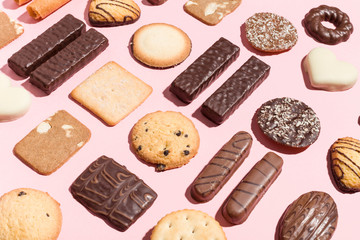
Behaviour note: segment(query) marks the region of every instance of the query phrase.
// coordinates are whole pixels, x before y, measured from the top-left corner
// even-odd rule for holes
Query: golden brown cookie
[[[332,145],[330,150],[331,154],[331,167],[334,179],[340,189],[344,192],[351,193],[360,191],[360,140],[349,137],[343,137],[345,138],[340,138]]]
[[[214,218],[203,212],[196,210],[188,209],[184,209],[170,213],[165,216],[160,220],[152,231],[151,240],[175,239],[188,240],[226,240],[225,234],[222,228],[218,222]]]
[[[231,13],[241,4],[241,0],[190,0],[185,3],[184,8],[185,12],[189,14],[202,22],[208,25],[215,25],[219,23],[225,16]]]
[[[0,49],[8,44],[17,38],[22,34],[23,34],[24,30],[23,26],[14,20],[10,18],[9,17],[6,13],[0,10]]]
[[[150,67],[159,68],[168,68],[179,64],[185,60],[189,55],[191,51],[191,41],[187,34],[180,29],[172,25],[164,23],[153,23],[141,27],[134,33],[131,44],[132,53],[135,58],[142,63]]]
[[[60,233],[62,224],[62,215],[59,203],[55,200],[47,193],[38,190],[27,188],[22,188],[13,190],[3,195],[0,199],[0,240],[25,240],[30,239],[35,240],[55,240]]]
[[[246,32],[246,36],[248,40],[255,49],[266,52],[282,52],[291,49],[296,43],[298,38],[297,31],[293,24],[288,20],[283,17],[273,13],[265,12],[255,14],[246,20],[245,24]]]
[[[158,111],[146,115],[137,122],[134,126],[131,133],[131,143],[134,150],[139,157],[148,163],[155,164],[157,172],[170,169],[180,167],[188,163],[198,152],[200,138],[197,130],[192,121],[180,113],[178,112],[168,111],[164,112]]]
[[[133,23],[139,19],[141,11],[138,5],[132,0],[92,0],[89,6],[88,14],[91,25],[100,27],[107,26],[116,26],[129,24]]]

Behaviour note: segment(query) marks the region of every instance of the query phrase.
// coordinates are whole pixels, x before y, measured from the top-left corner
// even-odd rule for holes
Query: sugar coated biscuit
[[[335,54],[329,49],[321,47],[313,48],[306,57],[303,64],[306,72],[308,73],[311,85],[316,88],[323,89],[329,91],[341,91],[349,89],[354,86],[357,80],[358,76],[358,71],[356,67],[352,64],[347,62],[341,61],[337,59]]]
[[[15,155],[27,165],[39,174],[48,175],[57,170],[89,140],[91,134],[89,129],[76,119],[64,110],[60,110],[42,122],[20,141],[14,148]]]
[[[3,195],[0,199],[0,240],[17,240],[15,239],[24,240],[53,240],[57,239],[60,233],[62,224],[62,215],[59,203],[51,197],[48,193],[33,189],[27,188],[19,188],[11,191]]]
[[[150,67],[159,68],[168,68],[179,64],[185,60],[189,55],[191,51],[191,40],[185,32],[178,28],[172,25],[164,23],[153,23],[140,27],[134,34],[131,43],[131,47],[133,55],[137,60]]]
[[[73,98],[107,123],[108,125],[113,126],[115,125],[129,114],[142,103],[143,103],[152,92],[152,88],[141,80],[116,63],[114,62],[108,62],[78,86],[71,92],[71,97]]]
[[[340,138],[332,145],[330,149],[331,157],[331,167],[333,176],[336,183],[340,190],[349,193],[360,192],[360,140],[349,137],[343,137],[345,138]]]
[[[138,156],[145,161],[156,165],[156,170],[161,171],[179,167],[189,162],[197,153],[200,140],[198,132],[192,121],[180,113],[178,112],[168,111],[164,112],[158,111],[146,115],[137,122],[134,126],[131,133],[131,143],[133,148]]]
[[[151,236],[151,240],[175,239],[188,240],[225,240],[227,239],[223,230],[219,223],[212,217],[205,213],[201,211],[189,209],[185,209],[170,213],[163,217],[157,224],[153,230]]]
[[[215,25],[219,23],[225,16],[231,13],[241,4],[241,0],[190,0],[185,3],[184,8],[185,12],[186,12],[195,18],[208,25]]]
[[[128,24],[133,23],[139,19],[141,11],[138,5],[132,0],[92,0],[90,4],[88,14],[90,22],[92,26],[116,26]]]
[[[10,84],[10,79],[4,74],[0,73],[0,121],[7,121],[16,119],[24,115],[29,109],[31,105],[31,96],[28,91],[21,87],[12,87]]]
[[[12,19],[4,12],[0,10],[0,49],[8,44],[23,34],[24,30],[23,26],[16,21]]]
[[[293,24],[288,20],[283,17],[273,13],[265,12],[255,14],[246,20],[245,25],[246,32],[246,36],[248,40],[255,49],[266,52],[282,52],[291,49],[296,43],[298,38],[297,31]]]

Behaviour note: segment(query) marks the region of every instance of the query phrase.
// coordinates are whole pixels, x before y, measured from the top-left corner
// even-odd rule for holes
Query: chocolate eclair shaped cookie
[[[340,138],[332,145],[330,150],[331,156],[331,168],[334,179],[337,185],[341,191],[348,193],[360,192],[360,140],[349,137],[343,137],[345,138]]]
[[[138,5],[132,0],[92,0],[89,7],[89,13],[88,11],[89,20],[92,26],[102,27],[109,26],[116,26],[130,24],[138,20],[140,16],[141,11]]]
[[[178,112],[168,111],[164,112],[158,111],[146,115],[137,122],[134,126],[131,133],[131,144],[137,156],[148,163],[155,164],[157,171],[161,171],[180,167],[188,163],[197,153],[200,141],[198,132],[191,120]]]

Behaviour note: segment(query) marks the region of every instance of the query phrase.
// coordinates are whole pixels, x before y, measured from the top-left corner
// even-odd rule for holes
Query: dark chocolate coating
[[[270,100],[262,105],[258,111],[257,118],[258,125],[265,135],[276,142],[290,147],[301,148],[307,147],[316,141],[320,132],[320,121],[313,110],[306,104],[298,100],[286,97],[281,98],[277,98]]]
[[[125,231],[151,206],[157,197],[156,193],[138,177],[126,169],[126,167],[119,164],[112,159],[105,156],[102,156],[92,163],[73,183],[69,189],[74,198],[79,202],[93,214],[101,218],[112,227],[120,231]]]
[[[324,192],[312,191],[302,195],[290,205],[288,207],[281,218],[278,224],[278,230],[276,236],[276,240],[298,240],[302,239],[313,240],[330,240],[337,226],[338,214],[336,204],[330,195]]]
[[[79,70],[81,69],[91,61],[108,46],[108,39],[103,35],[94,29],[90,29],[68,45],[63,49],[47,61],[38,67],[30,76],[30,82],[48,94],[49,94],[56,89],[69,78]]]
[[[221,86],[202,104],[201,111],[204,115],[212,121],[217,124],[223,123],[258,86],[266,79],[269,74],[270,70],[270,66],[260,60],[254,56],[252,56]]]
[[[69,14],[63,18],[40,35],[27,44],[23,47],[17,52],[12,55],[8,60],[8,66],[18,75],[24,77],[28,77],[32,71],[33,71],[43,63],[81,35],[85,30],[85,25],[83,22]]]
[[[344,41],[347,41],[353,31],[353,26],[348,15],[337,8],[324,5],[320,5],[319,7],[311,9],[305,16],[304,20],[304,24],[305,28],[310,35],[317,40],[322,43],[333,45],[337,44]],[[335,29],[328,28],[321,24],[324,20],[335,25]]]
[[[241,181],[228,197],[224,203],[222,207],[222,213],[225,219],[229,222],[233,224],[240,224],[244,222],[248,217],[266,192],[272,184],[277,178],[281,172],[283,161],[281,157],[272,152],[268,152],[261,160],[257,162],[254,166]]]
[[[190,103],[215,80],[219,77],[224,70],[233,62],[236,60],[239,55],[240,51],[239,47],[233,44],[229,41],[222,37],[217,41],[209,48],[199,57],[184,71],[173,81],[170,87],[170,91],[174,93],[179,99],[186,103]]]
[[[199,202],[206,202],[211,200],[220,190],[239,167],[250,153],[250,149],[253,141],[251,136],[248,132],[241,131],[237,133],[225,144],[222,147],[209,162],[203,169],[194,181],[191,186],[191,194],[193,198]]]
[[[149,0],[147,1],[153,5],[160,5],[166,2],[168,0]]]

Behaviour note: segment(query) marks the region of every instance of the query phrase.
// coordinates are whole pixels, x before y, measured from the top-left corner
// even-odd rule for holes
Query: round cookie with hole
[[[179,112],[167,111],[166,112],[158,111],[146,115],[135,124],[131,132],[131,144],[137,156],[147,162],[155,165],[157,171],[162,171],[175,168],[180,167],[186,164],[197,154],[200,141],[199,134],[192,121]]]
[[[170,239],[193,240],[226,240],[225,234],[222,228],[218,222],[212,217],[205,213],[201,211],[189,209],[185,209],[170,213],[163,217],[157,224],[152,231],[151,240]]]
[[[26,239],[49,240],[58,238],[62,224],[62,215],[59,203],[55,200],[47,193],[38,190],[27,188],[22,188],[13,190],[3,195],[0,199],[0,240],[19,239],[25,240]]]
[[[133,56],[140,62],[150,67],[162,69],[172,67],[181,63],[188,57],[191,51],[191,41],[187,34],[176,26],[164,23],[151,23],[153,24],[144,25],[135,32],[130,43]]]

